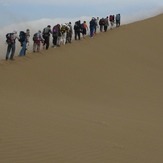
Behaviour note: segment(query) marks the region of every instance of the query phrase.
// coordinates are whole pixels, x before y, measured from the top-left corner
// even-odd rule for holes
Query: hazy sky
[[[106,16],[106,14],[113,14],[120,13],[125,15],[133,13],[141,12],[147,10],[151,10],[157,8],[163,8],[163,0],[99,0],[86,0],[78,1],[78,0],[74,2],[74,0],[44,0],[46,1],[38,0],[0,0],[0,22],[1,26],[4,25],[8,25],[14,23],[18,23],[24,21],[36,20],[44,18],[74,18],[84,16]]]
[[[93,16],[105,17],[111,14],[115,14],[120,13],[121,15],[121,24],[127,24],[136,21],[148,18],[158,14],[163,13],[163,0],[79,0],[35,0],[0,0],[0,47],[1,49],[0,58],[5,58],[4,54],[6,53],[6,49],[7,47],[5,43],[6,38],[5,37],[6,33],[12,32],[14,30],[20,31],[29,28],[31,32],[31,36],[39,30],[41,30],[48,25],[54,26],[59,23],[67,23],[71,21],[73,25],[76,20],[87,21],[88,23]],[[19,52],[20,44],[17,41],[17,45],[16,56]],[[32,43],[31,46],[32,49]]]

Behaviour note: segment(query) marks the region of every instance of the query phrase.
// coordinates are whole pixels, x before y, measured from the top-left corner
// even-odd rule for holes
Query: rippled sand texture
[[[70,44],[55,49],[43,50],[38,54],[28,53],[26,57],[20,58],[15,56],[15,61],[0,61],[0,162],[3,163],[155,163],[163,163],[163,97],[163,14],[149,19],[115,28],[104,33],[99,33],[96,37],[92,39],[88,37],[79,41],[74,41]]]

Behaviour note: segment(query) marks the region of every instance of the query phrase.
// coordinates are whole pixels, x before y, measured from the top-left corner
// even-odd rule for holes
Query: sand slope
[[[162,154],[163,148],[163,120],[162,116],[163,112],[163,43],[162,45],[163,14],[156,17],[127,25],[99,34],[94,39],[86,38],[66,45],[56,49],[51,48],[47,51],[43,51],[39,54],[29,54],[23,58],[16,57],[14,62],[8,61],[0,61],[0,72],[1,76],[0,89],[0,163],[7,163],[109,163],[154,163],[152,162],[163,163],[163,158]]]

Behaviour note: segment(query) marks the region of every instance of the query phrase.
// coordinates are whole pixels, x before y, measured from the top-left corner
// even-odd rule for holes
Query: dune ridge
[[[96,37],[92,39],[88,37],[79,41],[75,41],[60,48],[45,50],[35,54],[29,53],[23,58],[15,57],[15,62],[0,60],[0,72],[1,76],[0,99],[0,162],[5,163],[25,163],[64,162],[68,163],[77,162],[99,163],[100,162],[138,163],[143,162],[153,163],[154,162],[161,163],[163,160],[162,152],[163,136],[162,126],[163,122],[162,116],[163,96],[163,66],[162,62],[163,58],[162,37],[163,21],[163,14],[155,17],[109,30],[105,33],[99,33]]]

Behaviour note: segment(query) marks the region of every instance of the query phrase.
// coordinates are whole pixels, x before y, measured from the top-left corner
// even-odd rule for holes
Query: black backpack
[[[36,32],[33,36],[33,41],[39,40],[38,39],[38,34]]]
[[[92,19],[90,22],[90,26],[93,27],[95,25],[95,21]]]
[[[7,33],[6,36],[6,43],[9,44],[14,43],[14,38],[13,37],[14,33]]]
[[[26,39],[26,33],[24,31],[20,31],[19,36],[19,40],[21,43],[25,41]]]

